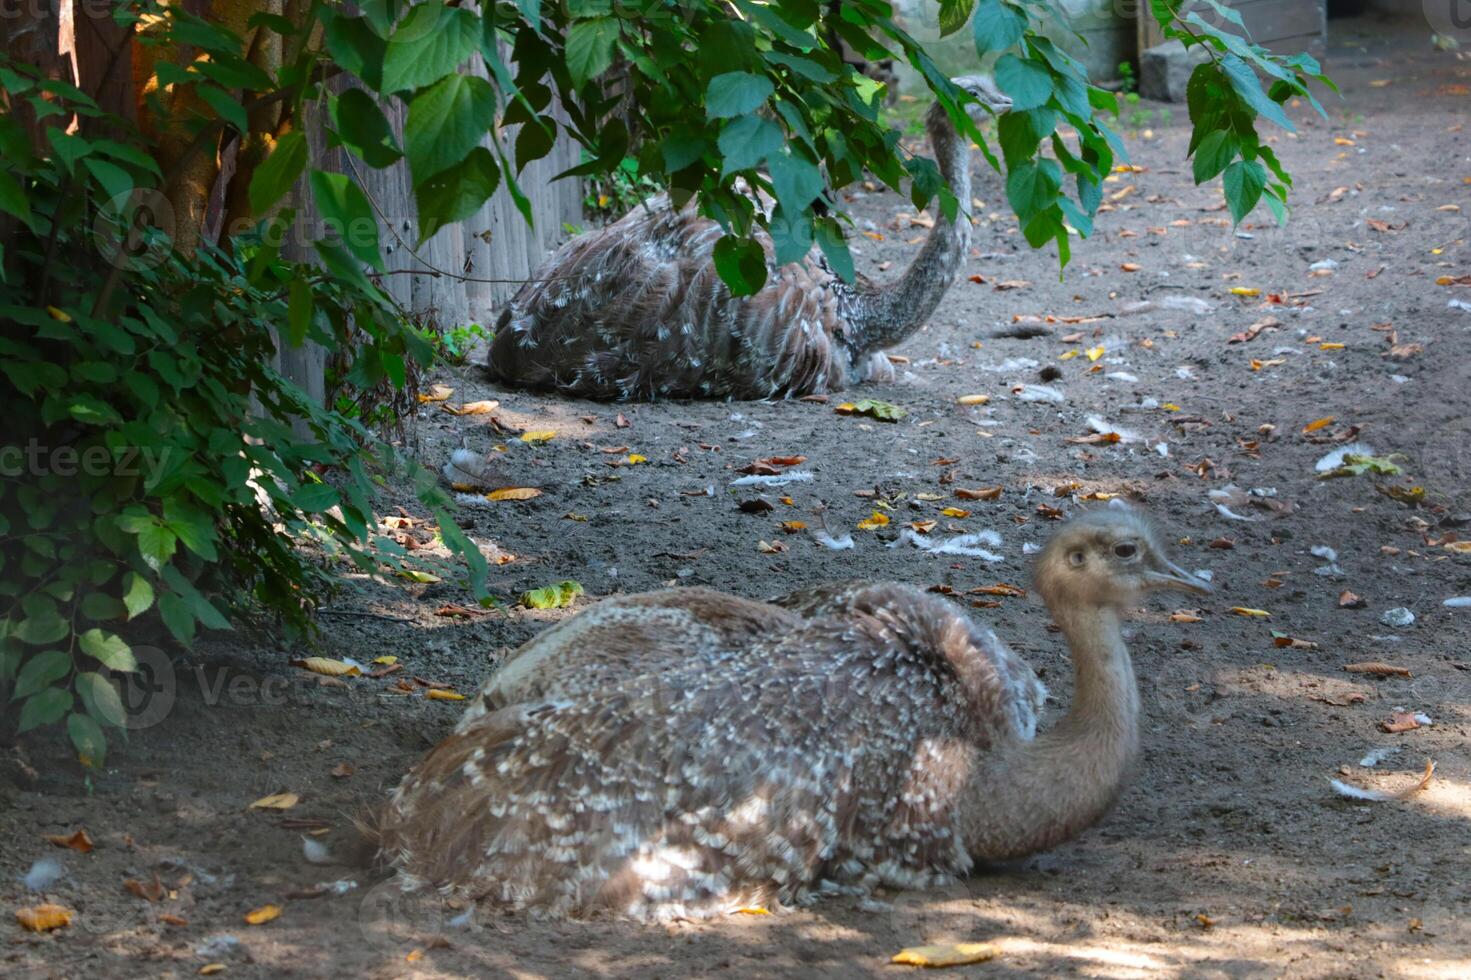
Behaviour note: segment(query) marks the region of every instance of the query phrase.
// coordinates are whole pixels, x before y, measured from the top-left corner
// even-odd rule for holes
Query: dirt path
[[[1471,594],[1471,559],[1436,542],[1470,535],[1471,311],[1446,307],[1471,293],[1433,280],[1469,272],[1471,63],[1426,48],[1423,30],[1388,37],[1376,24],[1337,22],[1330,69],[1346,88],[1327,125],[1299,106],[1300,136],[1275,143],[1297,180],[1292,221],[1284,231],[1256,219],[1233,236],[1217,190],[1189,182],[1183,116],[1131,141],[1136,166],[1107,185],[1112,205],[1060,284],[1052,257],[1030,254],[1003,208],[997,178],[981,178],[980,252],[932,324],[898,350],[909,359],[897,384],[856,392],[909,410],[897,425],[835,414],[831,403],[662,405],[609,407],[492,390],[471,370],[440,378],[466,400],[498,396],[504,425],[559,433],[535,447],[430,408],[419,429],[423,457],[436,467],[462,438],[479,450],[504,442],[504,482],[542,488],[542,497],[469,513],[476,536],[518,557],[493,573],[502,595],[574,577],[594,596],[684,582],[764,597],[819,579],[868,576],[950,587],[1034,663],[1064,702],[1070,690],[1065,655],[1035,598],[960,595],[981,585],[1028,583],[1025,547],[1045,539],[1054,513],[1101,505],[1078,498],[1119,492],[1140,499],[1167,529],[1183,565],[1212,572],[1221,593],[1188,617],[1156,602],[1138,615],[1133,643],[1147,710],[1144,765],[1113,816],[1068,847],[942,892],[835,901],[792,914],[655,928],[616,923],[547,925],[485,915],[461,925],[388,900],[357,867],[307,863],[302,836],[321,826],[334,855],[346,852],[349,812],[381,795],[454,722],[457,704],[392,691],[407,674],[472,690],[499,655],[566,613],[514,611],[459,621],[433,612],[466,597],[439,585],[411,592],[362,582],[336,602],[327,655],[400,658],[406,672],[327,686],[286,664],[298,651],[224,644],[209,649],[202,672],[181,674],[168,717],[136,733],[87,795],[73,771],[28,773],[12,762],[0,788],[0,892],[5,910],[0,970],[11,976],[184,976],[223,962],[227,976],[898,976],[886,960],[901,947],[938,939],[997,940],[1005,957],[956,975],[1465,976],[1471,973],[1471,753],[1465,745],[1471,701],[1471,610],[1443,607],[1445,597]],[[1001,562],[936,556],[853,527],[878,505],[891,500],[894,527],[933,519],[932,540],[989,528],[1001,534]],[[791,453],[812,473],[768,513],[742,513],[728,484],[754,459]],[[862,268],[901,267],[918,247],[901,198],[875,193],[853,205],[884,240],[863,242]],[[60,859],[64,876],[45,890],[78,913],[73,927],[45,937],[19,932],[7,910],[34,900],[19,880],[37,859]],[[1351,435],[1403,460],[1404,476],[1316,480],[1315,462]],[[823,505],[834,532],[852,531],[858,547],[837,553],[777,526]],[[1328,779],[1391,790],[1414,784],[1427,758],[1439,765],[1429,789],[1402,803],[1336,797]],[[993,338],[1015,315],[1069,317],[1033,339]],[[1057,367],[1060,403],[1021,400],[1013,386],[1040,383],[1039,367]],[[84,827],[98,843],[90,855],[53,848],[42,837]],[[1401,709],[1428,714],[1434,725],[1390,735],[1379,724]],[[1230,485],[1274,490],[1272,497],[1223,500],[1230,518],[1206,494]],[[1087,444],[1090,414],[1140,439]],[[1412,675],[1379,679],[1342,670],[1360,661],[1387,661]],[[252,800],[286,790],[301,798],[290,811],[247,810]],[[1162,308],[1117,316],[1132,303],[1208,303],[1208,314]],[[125,878],[150,886],[156,873],[164,894],[154,903],[125,892]],[[1377,485],[1425,488],[1419,507],[1375,491]],[[246,926],[243,914],[271,902],[285,909],[273,923]],[[955,490],[1000,487],[996,500],[957,500]],[[1415,613],[1408,628],[1380,622],[1396,606]],[[986,407],[956,406],[970,392],[992,396]],[[1339,608],[1345,589],[1362,597],[1364,608]],[[1377,748],[1394,750],[1373,768],[1360,763]],[[1275,646],[1273,630],[1314,646]],[[1270,611],[1270,620],[1231,613],[1232,606]],[[359,882],[340,896],[315,885]],[[1270,318],[1253,340],[1229,340]],[[31,744],[35,760],[65,750]]]

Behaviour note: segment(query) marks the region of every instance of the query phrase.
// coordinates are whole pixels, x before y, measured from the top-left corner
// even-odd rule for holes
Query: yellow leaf
[[[418,400],[422,403],[443,402],[453,395],[455,389],[440,384],[432,385],[428,392],[418,394]]]
[[[542,491],[536,488],[514,487],[494,490],[485,495],[486,499],[492,501],[524,501],[540,496]]]
[[[448,413],[459,416],[468,415],[489,414],[499,408],[499,402],[495,400],[482,400],[464,404],[457,407],[446,404],[442,406]]]
[[[1261,291],[1259,288],[1249,287],[1231,287],[1229,291],[1232,295],[1247,297],[1255,297],[1260,295]]]
[[[424,957],[424,950],[421,948],[417,948],[411,951],[405,956],[406,962],[418,962]]]
[[[449,690],[435,688],[429,690],[426,694],[427,698],[433,700],[460,701],[466,699],[465,695]]]
[[[1000,955],[1000,948],[991,943],[960,943],[905,948],[891,958],[891,963],[936,968],[971,964],[987,961]]]
[[[223,972],[226,968],[226,964],[216,962],[202,966],[198,972],[199,975],[208,976]]]
[[[442,581],[439,577],[425,571],[417,569],[403,569],[396,572],[397,577],[424,584],[432,584]]]
[[[1181,410],[1181,407],[1177,404],[1170,402],[1166,402],[1162,406],[1166,411],[1177,412]]]
[[[382,665],[392,665],[398,663],[398,658],[393,655],[385,655],[373,659],[371,663]]]
[[[936,501],[945,499],[947,495],[938,493],[928,492],[916,493],[915,497],[917,500],[928,501]]]
[[[888,516],[879,511],[875,510],[870,518],[858,522],[857,529],[867,531],[888,525],[891,522]]]
[[[961,519],[969,517],[971,512],[964,509],[953,507],[946,507],[941,512],[943,516]]]
[[[321,657],[309,657],[290,661],[291,664],[322,675],[338,677],[345,676],[359,676],[362,672],[357,666],[338,660]]]
[[[71,911],[61,906],[48,903],[37,906],[20,908],[14,912],[17,922],[26,930],[34,932],[45,932],[69,926],[72,919]]]
[[[982,394],[962,395],[957,400],[957,404],[964,405],[986,405],[990,400],[990,396]]]
[[[280,905],[268,904],[246,913],[243,920],[249,925],[261,925],[274,920],[280,916],[282,911]]]
[[[1099,345],[1087,350],[1086,354],[1090,362],[1095,362],[1105,355],[1106,351],[1104,346]]]
[[[1136,272],[1141,271],[1142,266],[1137,263],[1129,262],[1125,262],[1120,265],[1121,271],[1130,272]]]
[[[1262,618],[1270,618],[1270,612],[1264,610],[1237,606],[1239,607],[1231,607],[1230,612],[1247,617]]]
[[[1471,554],[1471,541],[1452,541],[1443,546],[1448,550],[1462,554]]]
[[[1335,350],[1340,350],[1345,349],[1346,344],[1339,342],[1325,342],[1320,344],[1320,350],[1326,351]]]
[[[786,533],[797,533],[808,528],[804,521],[797,520],[792,520],[781,522],[780,527]]]
[[[286,793],[274,794],[261,798],[250,804],[249,809],[261,809],[284,810],[292,808],[300,801],[298,794],[288,792]]]
[[[737,914],[757,916],[768,916],[772,913],[767,909],[760,906],[745,906],[733,910],[732,914]]]
[[[1079,355],[1080,351],[1076,349],[1071,349],[1059,355],[1059,359],[1064,361],[1069,360]]]
[[[647,457],[636,453],[631,453],[626,457],[626,462],[631,465],[635,465],[647,462]]]
[[[545,443],[554,438],[556,434],[555,430],[535,430],[523,432],[520,437],[520,440],[526,443],[533,444],[540,444]]]
[[[1309,423],[1303,427],[1302,432],[1309,433],[1322,429],[1331,424],[1335,421],[1335,417],[1323,417]]]
[[[1335,145],[1344,146],[1352,146],[1356,145],[1354,140],[1342,137],[1335,137],[1334,140]]]
[[[1459,205],[1455,204],[1446,204],[1436,208],[1437,211],[1444,212],[1459,212],[1461,209]]]
[[[49,315],[54,319],[63,323],[68,323],[72,322],[72,318],[66,311],[54,306],[47,306],[46,308]]]

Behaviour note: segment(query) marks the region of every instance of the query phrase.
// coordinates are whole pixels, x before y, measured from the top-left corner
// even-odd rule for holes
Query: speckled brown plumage
[[[846,283],[833,272],[815,246],[803,260],[777,267],[771,237],[760,229],[755,236],[767,256],[768,284],[752,297],[733,297],[717,273],[712,252],[723,233],[718,223],[695,212],[692,204],[676,211],[665,194],[644,202],[611,226],[573,239],[548,260],[500,313],[487,362],[488,373],[504,383],[602,399],[650,399],[658,397],[780,398],[834,391],[863,380],[892,378],[892,366],[883,352],[924,324],[958,274],[970,236],[969,217],[938,218],[924,247],[901,278],[889,284]],[[970,204],[970,148],[938,105],[927,116],[927,128],[941,172],[966,210]],[[956,79],[993,111],[1004,111],[1011,103],[987,77]]]
[[[1041,556],[1038,580],[1072,644],[1080,681],[1074,710],[1047,734],[1033,739],[1043,689],[1029,668],[986,629],[944,599],[897,583],[854,583],[800,593],[768,605],[695,588],[606,600],[528,643],[483,689],[461,723],[397,788],[379,825],[381,847],[407,888],[426,888],[546,915],[624,914],[647,918],[715,914],[744,905],[800,904],[826,891],[931,885],[967,872],[975,861],[1026,853],[1077,832],[1109,808],[1136,746],[1137,697],[1118,630],[1117,601],[1152,584],[1125,575],[1133,560],[1106,557],[1119,540],[1136,543],[1142,570],[1182,588],[1201,585],[1165,561],[1137,515],[1109,515],[1068,525]]]

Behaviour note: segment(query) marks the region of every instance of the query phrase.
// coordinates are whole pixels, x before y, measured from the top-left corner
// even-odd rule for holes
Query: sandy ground
[[[1297,180],[1287,229],[1256,217],[1233,236],[1217,187],[1194,188],[1184,163],[1185,115],[1130,139],[1136,166],[1107,185],[1112,204],[1060,283],[1053,257],[1026,249],[993,176],[981,178],[977,255],[931,325],[905,343],[899,382],[854,393],[907,408],[898,424],[837,415],[830,403],[599,406],[492,389],[472,368],[439,376],[460,401],[496,397],[509,434],[426,407],[415,431],[418,452],[436,468],[459,443],[498,454],[505,483],[543,489],[539,499],[465,512],[476,539],[517,556],[492,576],[501,596],[572,577],[593,597],[684,582],[764,597],[822,579],[878,576],[951,589],[1037,666],[1064,702],[1071,688],[1065,654],[1036,598],[964,595],[975,586],[1028,583],[1025,548],[1100,493],[1135,497],[1167,528],[1183,565],[1212,572],[1220,593],[1181,622],[1166,599],[1138,612],[1132,644],[1146,703],[1145,760],[1115,813],[1059,850],[941,891],[830,901],[796,913],[654,927],[618,922],[546,925],[481,912],[462,923],[397,900],[357,865],[307,863],[303,835],[347,855],[351,813],[377,798],[454,723],[458,705],[394,691],[405,676],[472,690],[508,649],[568,613],[511,609],[464,620],[434,614],[469,598],[451,587],[358,582],[324,616],[326,656],[399,656],[407,671],[327,685],[287,664],[303,650],[218,641],[173,680],[166,716],[136,731],[87,791],[74,769],[29,771],[9,752],[0,791],[1,971],[10,976],[187,976],[218,962],[229,976],[897,976],[887,959],[901,947],[937,940],[994,940],[1004,955],[957,975],[1464,976],[1471,974],[1471,753],[1465,745],[1471,699],[1470,611],[1441,604],[1471,591],[1471,557],[1443,546],[1471,530],[1470,311],[1446,307],[1471,291],[1434,282],[1467,271],[1471,170],[1466,131],[1471,63],[1427,48],[1423,29],[1396,34],[1370,22],[1336,22],[1330,68],[1346,89],[1325,123],[1299,106],[1300,134],[1275,143]],[[855,526],[880,499],[893,503],[894,525],[934,519],[933,540],[987,528],[1001,533],[1003,561],[934,556]],[[862,268],[898,270],[918,249],[906,202],[886,192],[852,202],[882,241],[862,240]],[[814,480],[788,486],[768,514],[739,511],[734,470],[763,457],[801,453]],[[62,864],[43,895],[76,911],[73,926],[46,936],[20,932],[8,910],[41,900],[19,880],[41,858]],[[1404,476],[1317,480],[1314,463],[1349,437],[1401,456]],[[1405,801],[1369,802],[1335,796],[1329,778],[1392,791],[1415,784],[1427,758],[1439,766],[1430,788]],[[838,553],[777,526],[823,507],[834,532],[853,531],[858,547]],[[1039,368],[1056,367],[1062,403],[1022,401],[1015,387],[1041,383]],[[1084,443],[1090,414],[1132,431],[1139,441]],[[1262,501],[1228,501],[1229,518],[1206,495],[1230,485],[1276,491]],[[1434,725],[1390,735],[1380,725],[1400,709],[1427,714]],[[97,844],[89,854],[55,848],[44,837],[84,828]],[[1055,317],[1036,338],[996,338],[1017,317]],[[251,801],[281,791],[300,796],[289,811],[248,810]],[[1384,661],[1411,674],[1375,679],[1342,667]],[[284,909],[274,922],[248,926],[244,913],[271,903]],[[34,741],[21,748],[32,761],[62,756],[61,746]],[[544,446],[516,441],[515,429],[556,429]],[[955,490],[1000,487],[996,500],[957,500]],[[1270,316],[1278,324],[1241,343],[1230,338]],[[1396,606],[1416,615],[1406,628],[1380,622]],[[1377,491],[1423,486],[1418,505]],[[1186,298],[1209,304],[1209,313],[1163,308]],[[972,392],[992,396],[982,408],[955,404]],[[1345,589],[1363,598],[1363,608],[1340,608]],[[1276,646],[1273,630],[1314,646]],[[1372,768],[1362,762],[1373,749],[1394,750]],[[1143,300],[1155,310],[1117,316]]]

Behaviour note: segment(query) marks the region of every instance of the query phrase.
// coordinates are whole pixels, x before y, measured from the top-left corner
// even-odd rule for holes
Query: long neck
[[[968,140],[959,134],[941,107],[935,105],[927,115],[926,126],[939,169],[960,205],[956,221],[939,215],[922,250],[898,280],[879,286],[865,297],[860,309],[851,317],[854,328],[853,344],[861,354],[895,345],[927,321],[958,274],[970,240],[971,229],[967,214],[971,205],[971,153]]]
[[[1047,849],[1079,833],[1106,814],[1113,804],[1138,753],[1139,694],[1116,608],[1096,607],[1055,608],[1052,613],[1070,646],[1076,678],[1074,699],[1067,714],[1056,726],[1033,741],[1012,743],[995,761],[981,762],[971,780],[966,803],[971,819],[964,819],[970,853],[981,860],[1001,860]]]

